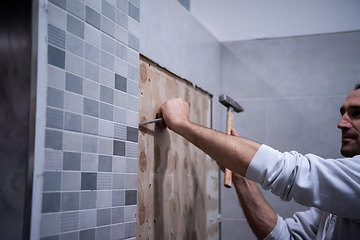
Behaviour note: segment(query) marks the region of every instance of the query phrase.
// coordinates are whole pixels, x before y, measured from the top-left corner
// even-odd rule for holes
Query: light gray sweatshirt
[[[295,213],[293,217],[285,220],[279,216],[276,226],[265,240],[301,239],[351,240],[360,239],[360,155],[351,158],[331,159],[324,159],[312,154],[302,155],[294,151],[282,153],[265,145],[262,145],[252,160],[246,173],[246,178],[254,181],[260,184],[266,190],[271,189],[272,193],[278,196],[285,201],[289,201],[292,199],[302,205],[312,207],[309,211]]]

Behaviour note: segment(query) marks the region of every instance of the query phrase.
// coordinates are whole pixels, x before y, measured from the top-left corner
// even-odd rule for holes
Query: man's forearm
[[[196,124],[190,121],[187,121],[182,124],[177,126],[173,130],[202,150],[220,164],[235,172],[245,176],[249,164],[259,148],[261,144],[242,138],[233,136],[210,129]]]

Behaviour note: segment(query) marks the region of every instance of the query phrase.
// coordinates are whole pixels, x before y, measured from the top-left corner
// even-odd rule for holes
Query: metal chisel
[[[139,127],[142,126],[149,124],[163,121],[163,118],[158,118],[156,119],[147,121],[140,123],[139,122]]]

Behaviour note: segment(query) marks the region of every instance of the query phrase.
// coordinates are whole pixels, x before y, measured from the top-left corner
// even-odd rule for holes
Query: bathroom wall
[[[356,83],[360,83],[360,70],[359,66],[360,58],[360,32],[344,33],[285,38],[245,41],[225,42],[221,57],[222,71],[222,91],[235,98],[246,110],[236,116],[234,126],[240,135],[258,142],[267,144],[281,151],[296,150],[303,154],[312,153],[328,158],[335,158],[340,157],[341,135],[340,131],[336,126],[340,118],[339,109],[346,97],[353,89]],[[237,199],[234,189],[221,189],[222,208],[222,239],[248,239],[256,239],[247,224]],[[293,211],[305,209],[293,202],[286,203],[281,201],[269,192],[263,191],[265,197],[274,209],[284,217],[290,217]],[[226,122],[224,117],[221,122]]]
[[[137,148],[139,57],[140,0],[39,0],[39,35],[37,108],[33,208],[31,239],[126,239],[135,237],[136,229],[135,221],[137,188]]]

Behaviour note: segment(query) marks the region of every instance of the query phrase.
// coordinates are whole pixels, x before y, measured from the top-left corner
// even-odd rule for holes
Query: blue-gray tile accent
[[[113,120],[113,106],[108,104],[102,103],[101,101],[100,106],[100,118],[103,119],[111,121]]]
[[[128,28],[128,15],[126,14],[122,11],[117,9],[116,12],[116,20],[115,18],[116,23],[120,25],[122,27],[126,29]]]
[[[62,192],[61,195],[61,211],[70,211],[79,210],[80,200],[80,196],[79,192]]]
[[[52,65],[60,68],[65,69],[65,51],[61,50],[61,49],[54,47],[50,45],[48,45],[48,63]]]
[[[112,71],[114,71],[114,68],[115,60],[114,56],[104,51],[101,51],[101,66],[106,68]]]
[[[126,61],[127,60],[127,56],[128,52],[127,54],[128,49],[125,45],[119,42],[116,42],[116,53],[115,51],[116,56]]]
[[[113,208],[112,211],[112,224],[120,223],[124,222],[124,207],[116,207],[118,208]]]
[[[87,61],[85,61],[85,78],[92,80],[96,82],[99,82],[100,74],[100,66],[97,65]]]
[[[111,223],[111,209],[100,209],[98,210],[97,211],[97,226],[102,226],[107,225]]]
[[[185,7],[189,12],[190,10],[190,0],[178,0],[183,7]]]
[[[139,8],[135,6],[135,5],[130,2],[129,3],[129,16],[131,17],[138,22],[140,22],[140,12]]]
[[[61,129],[63,128],[63,120],[64,114],[62,110],[55,109],[47,107],[46,114],[46,127],[56,128]]]
[[[61,211],[60,210],[60,193],[43,193],[42,208],[42,213],[57,212]]]
[[[110,226],[105,226],[107,227],[101,227],[96,229],[96,239],[98,240],[105,239],[103,240],[107,239],[110,239],[110,230],[111,230]]]
[[[118,124],[114,124],[114,138],[122,140],[126,140],[126,126],[124,125]]]
[[[126,92],[127,92],[127,79],[124,77],[120,75],[116,74],[115,75],[115,88],[121,91]]]
[[[115,22],[114,22],[107,18],[103,16],[102,15],[101,29],[103,32],[111,36],[111,37],[115,37]]]
[[[98,134],[99,120],[95,118],[84,116],[83,119],[83,132],[86,133],[97,135]]]
[[[85,14],[85,7],[84,3],[78,0],[68,0],[67,5],[67,10],[71,13],[83,20],[84,20]]]
[[[134,50],[138,52],[139,52],[139,38],[138,38],[132,34],[130,33],[129,32],[128,39],[128,46]]]
[[[85,172],[81,173],[81,190],[96,190],[97,188],[97,173],[83,173]]]
[[[113,21],[115,21],[115,7],[105,0],[102,0],[102,14],[104,15]]]
[[[64,9],[65,11],[66,9],[66,0],[50,0],[48,1]]]
[[[123,174],[113,174],[113,189],[124,189],[125,187],[125,175]]]
[[[114,140],[113,149],[113,155],[121,156],[125,156],[125,142]]]
[[[125,191],[123,190],[118,191],[117,189],[117,191],[113,191],[112,194],[112,205],[113,207],[118,206],[124,206],[125,202]]]
[[[70,73],[66,73],[66,84],[65,89],[71,92],[83,95],[83,78],[80,77],[72,74]]]
[[[97,153],[98,151],[98,138],[94,136],[88,135],[83,135],[82,142],[83,143],[82,147],[82,151],[84,152],[91,153]]]
[[[72,34],[68,33],[67,35],[66,42],[66,50],[80,57],[83,57],[84,55],[84,41],[76,36]]]
[[[136,128],[131,127],[127,126],[127,141],[138,142],[138,129]]]
[[[79,239],[80,240],[95,240],[95,229],[89,229],[81,231],[80,230]]]
[[[136,236],[136,222],[131,222],[133,223],[126,223],[125,226],[125,236],[123,237],[127,238],[134,237]]]
[[[83,39],[84,39],[84,22],[76,18],[69,14],[67,16],[67,31]]]
[[[85,98],[84,99],[84,114],[87,115],[95,117],[99,117],[99,102],[91,99]]]
[[[49,44],[51,44],[62,49],[65,49],[65,31],[62,30],[50,24],[48,24],[48,40]]]
[[[88,43],[85,43],[85,59],[89,60],[90,61],[99,65],[100,65],[100,49]]]
[[[78,240],[79,238],[79,232],[72,232],[68,233],[65,233],[60,235],[60,239],[58,240]]]
[[[128,0],[116,0],[116,7],[122,10],[123,12],[128,13]]]
[[[131,4],[132,3],[139,8],[140,8],[140,0],[130,0]]]
[[[114,100],[114,90],[112,89],[101,85],[100,88],[100,100],[110,104],[113,104]]]
[[[46,129],[45,134],[45,148],[55,149],[60,150],[62,150],[62,145],[63,135],[61,131],[52,130],[48,129]]]
[[[106,34],[102,34],[101,41],[101,48],[107,52],[111,54],[114,54],[115,50],[115,40],[107,35]]]
[[[80,171],[81,161],[81,155],[80,153],[72,152],[64,152],[63,155],[63,170],[69,170]]]
[[[61,172],[45,171],[44,174],[44,178],[43,191],[60,191],[61,189]]]
[[[50,87],[48,87],[47,90],[47,105],[49,106],[58,108],[63,109],[64,107],[64,91],[60,90]]]
[[[111,156],[99,155],[98,167],[98,171],[103,172],[111,172],[112,170],[112,158]]]
[[[81,132],[82,128],[82,115],[77,114],[68,112],[65,112],[65,124],[64,129],[67,130],[77,132]]]
[[[137,190],[126,190],[125,193],[125,205],[135,205],[137,202]]]
[[[65,232],[77,230],[79,229],[79,212],[66,212],[61,214],[60,229],[61,232]]]
[[[100,13],[97,12],[91,8],[87,6],[86,7],[86,22],[100,30],[101,28],[101,17]]]
[[[85,192],[81,192],[80,208],[83,209],[92,209],[96,208],[96,191],[87,191]]]

